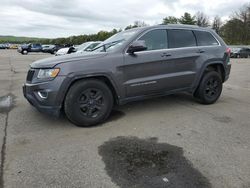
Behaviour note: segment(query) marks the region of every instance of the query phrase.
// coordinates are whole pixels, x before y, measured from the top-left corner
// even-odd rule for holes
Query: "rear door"
[[[184,29],[168,29],[168,49],[169,47],[168,53],[171,55],[168,62],[168,71],[169,75],[168,80],[168,88],[171,90],[185,89],[189,89],[192,85],[195,79],[196,73],[196,69],[198,61],[200,56],[200,52],[197,46],[197,44],[196,39],[192,30]]]

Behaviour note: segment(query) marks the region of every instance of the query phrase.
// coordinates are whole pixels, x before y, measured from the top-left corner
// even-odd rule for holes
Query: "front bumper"
[[[60,115],[62,103],[64,96],[61,91],[61,86],[64,79],[63,77],[58,77],[54,79],[54,80],[46,82],[32,84],[26,83],[23,86],[23,94],[30,104],[34,106],[38,111],[54,116],[58,117]],[[41,93],[45,94],[43,95],[45,96],[41,96]]]

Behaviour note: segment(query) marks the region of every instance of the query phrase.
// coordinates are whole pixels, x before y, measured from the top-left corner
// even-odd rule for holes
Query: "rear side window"
[[[187,47],[191,47],[196,46],[196,40],[194,35],[192,31],[190,30],[182,30],[174,29],[172,30],[168,30],[168,44],[169,48],[176,48]]]
[[[139,40],[144,40],[146,44],[147,48],[147,50],[151,50],[166,49],[167,47],[167,34],[166,30],[160,29],[156,30],[153,30],[148,32],[138,39]]]
[[[216,39],[215,39],[211,33],[203,31],[194,31],[197,41],[198,46],[209,46],[218,45],[218,43]]]

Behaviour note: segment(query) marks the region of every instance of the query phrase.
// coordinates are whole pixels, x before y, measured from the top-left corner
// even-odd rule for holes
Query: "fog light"
[[[48,92],[44,91],[38,91],[38,96],[43,99],[46,99],[48,96]]]

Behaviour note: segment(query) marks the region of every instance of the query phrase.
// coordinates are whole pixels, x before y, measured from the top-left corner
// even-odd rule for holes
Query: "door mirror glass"
[[[147,50],[147,47],[144,40],[136,40],[138,41],[134,41],[129,47],[127,51],[128,53],[133,54],[135,52],[137,52]]]

